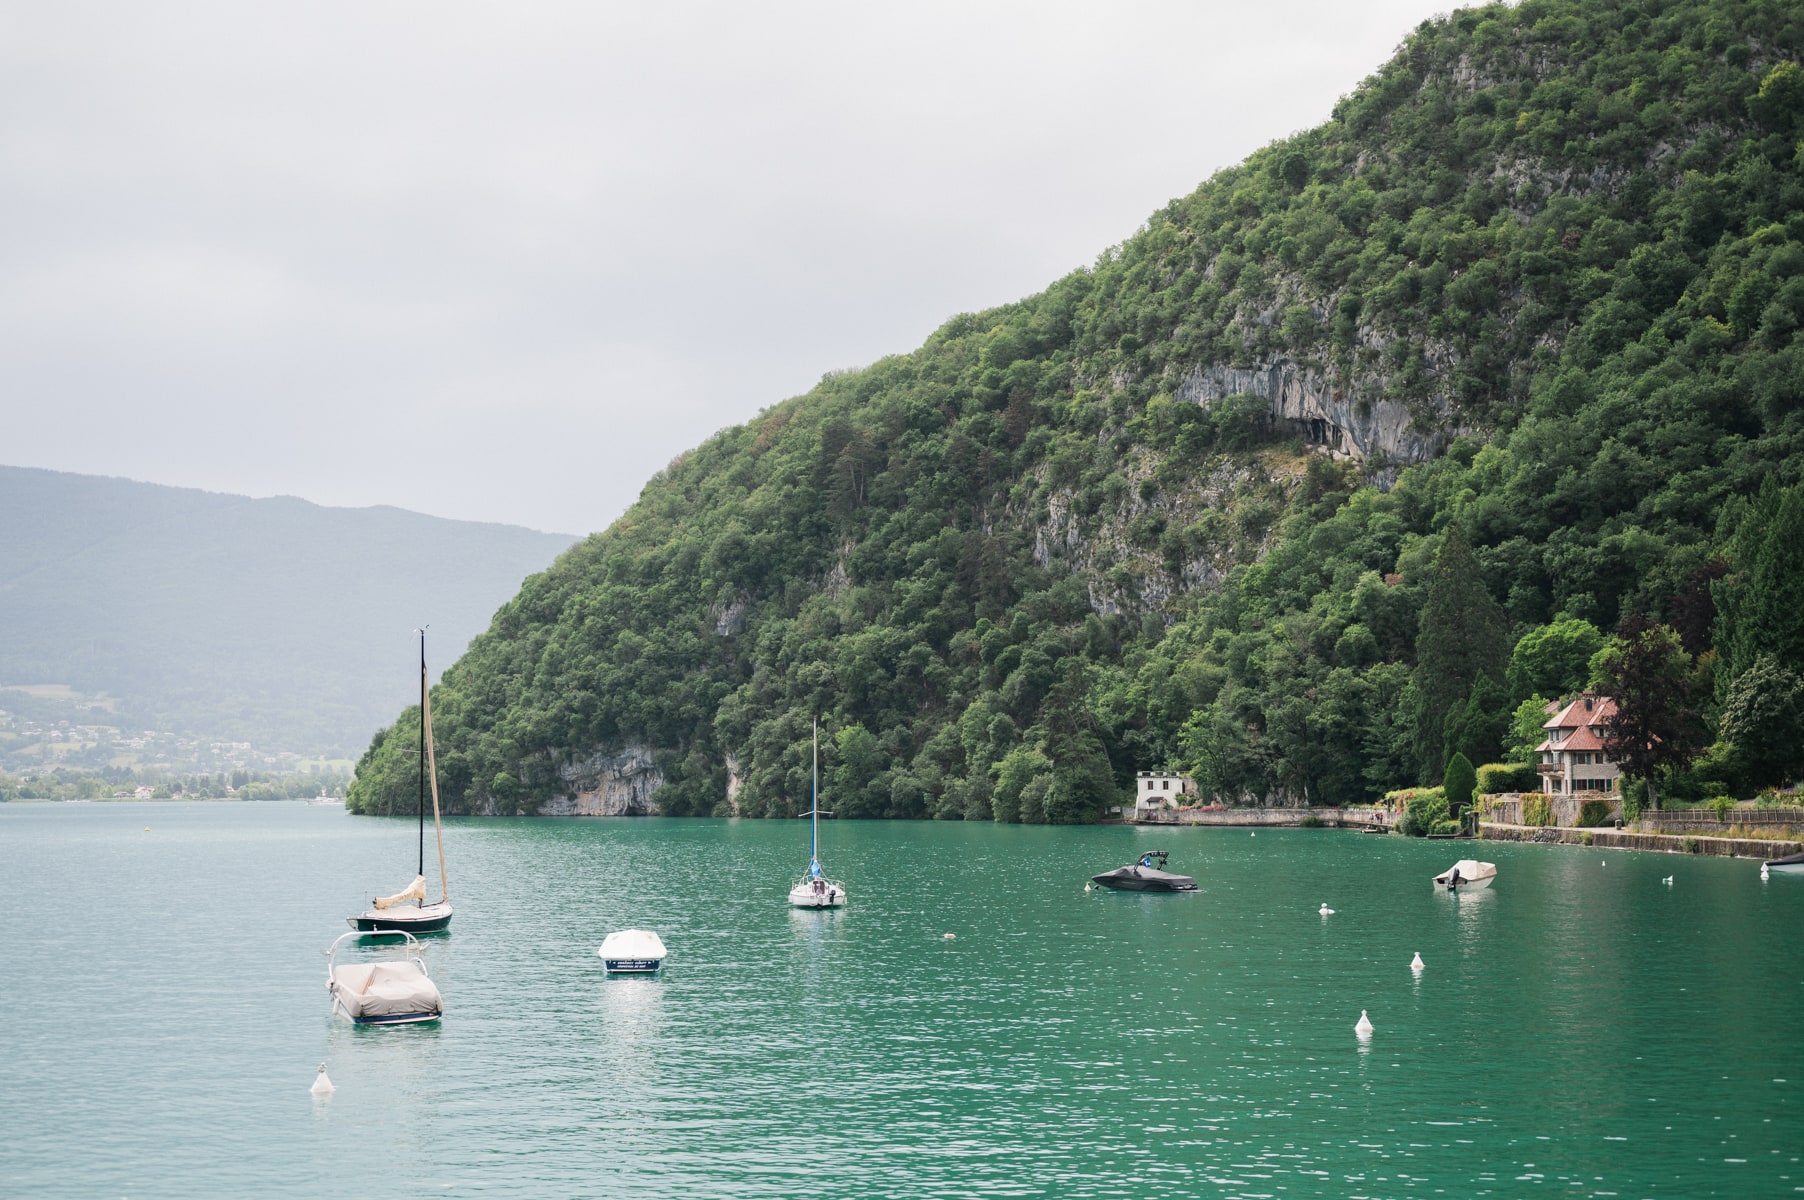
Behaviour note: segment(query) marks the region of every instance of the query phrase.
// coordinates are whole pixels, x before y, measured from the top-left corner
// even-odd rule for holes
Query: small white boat
[[[812,819],[811,856],[807,871],[789,890],[789,903],[792,907],[808,909],[839,909],[846,905],[846,892],[844,884],[826,877],[819,861],[818,848],[819,799],[818,782],[818,721],[814,730],[812,802],[808,815]]]
[[[1464,888],[1471,889],[1488,887],[1497,875],[1496,864],[1465,859],[1455,863],[1453,867],[1434,878],[1434,885],[1452,891]]]
[[[668,952],[659,935],[652,931],[630,929],[611,932],[596,953],[604,960],[605,971],[612,973],[653,973],[659,970]]]
[[[328,950],[327,986],[335,1012],[341,1012],[357,1025],[391,1025],[437,1021],[442,1015],[442,997],[418,955],[418,942],[411,934],[401,930],[357,931],[340,935]],[[334,956],[346,940],[397,936],[406,939],[404,958],[337,964]]]

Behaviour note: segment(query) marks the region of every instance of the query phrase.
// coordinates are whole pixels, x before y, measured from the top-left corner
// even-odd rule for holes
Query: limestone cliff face
[[[1447,420],[1426,431],[1414,419],[1408,405],[1384,396],[1382,377],[1335,382],[1286,358],[1251,368],[1236,368],[1218,364],[1191,368],[1180,380],[1173,398],[1207,407],[1231,395],[1256,395],[1268,402],[1273,419],[1295,423],[1309,441],[1340,457],[1354,459],[1375,468],[1396,468],[1430,460],[1460,432]]]
[[[558,769],[557,776],[562,786],[561,793],[540,805],[538,814],[548,816],[650,816],[658,812],[651,796],[664,781],[662,773],[655,767],[652,747],[641,744],[631,744],[614,752],[596,752],[570,761]]]

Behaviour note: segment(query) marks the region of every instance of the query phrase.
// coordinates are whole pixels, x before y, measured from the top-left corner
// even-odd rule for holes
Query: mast
[[[435,834],[441,882],[441,904],[448,903],[448,877],[445,866],[440,808],[439,791],[437,781],[434,740],[431,731],[429,692],[423,695],[422,704],[423,726],[426,732],[426,759],[430,777],[433,806]]]
[[[418,757],[419,767],[417,809],[419,825],[419,859],[417,875],[424,876],[424,815],[427,761],[425,741],[426,735],[427,672],[424,649],[425,629],[417,630],[420,641],[420,704],[421,708]]]
[[[819,875],[818,852],[818,715],[813,720],[813,744],[811,814],[812,827],[811,840],[811,874]]]

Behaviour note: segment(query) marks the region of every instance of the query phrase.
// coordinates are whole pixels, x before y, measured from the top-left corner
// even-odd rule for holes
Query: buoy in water
[[[1673,884],[1674,880],[1673,876],[1668,876],[1663,879],[1663,883],[1669,886]]]
[[[330,1080],[327,1074],[326,1066],[323,1062],[319,1067],[315,1078],[309,1090],[312,1094],[319,1095],[329,1094],[335,1091],[335,1086]]]
[[[1362,1038],[1369,1038],[1374,1031],[1374,1027],[1370,1021],[1366,1011],[1362,1010],[1361,1018],[1355,1027],[1356,1034]]]
[[[949,932],[942,934],[943,940],[956,940],[956,934]]]
[[[1767,865],[1763,863],[1760,872],[1760,878],[1763,880],[1769,880],[1769,871]]]
[[[1333,915],[1337,911],[1332,909],[1324,902],[1317,911],[1323,916]]]
[[[1412,971],[1419,973],[1425,969],[1425,964],[1418,951],[1414,956],[1410,965]]]
[[[1087,893],[1092,891],[1092,885],[1087,882],[1084,887],[1085,892]]]

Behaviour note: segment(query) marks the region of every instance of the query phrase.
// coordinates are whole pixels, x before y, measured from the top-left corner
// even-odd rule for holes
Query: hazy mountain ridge
[[[653,480],[631,512],[523,589],[435,696],[449,801],[477,811],[532,811],[582,790],[568,768],[614,751],[654,763],[664,812],[787,813],[805,798],[809,716],[824,716],[831,784],[842,814],[1088,820],[1135,768],[1182,760],[1219,796],[1355,801],[1438,772],[1444,711],[1423,714],[1411,685],[1424,592],[1450,522],[1461,523],[1511,638],[1565,617],[1609,630],[1629,611],[1663,614],[1730,534],[1719,527],[1767,477],[1796,481],[1804,435],[1804,199],[1798,144],[1804,129],[1804,15],[1794,4],[1529,0],[1428,21],[1320,127],[1268,147],[1157,213],[1137,235],[1034,298],[946,323],[920,350],[843,374],[703,444]],[[364,758],[352,802],[377,811],[406,798],[403,728]],[[1504,663],[1496,663],[1468,731],[1472,754],[1497,754]]]
[[[410,628],[429,623],[440,667],[451,660],[529,573],[546,567],[574,539],[514,527],[444,520],[394,508],[332,509],[290,497],[258,499],[26,468],[0,467],[0,628],[0,684],[58,684],[115,697],[132,716],[161,728],[312,753],[352,754],[413,687]]]

